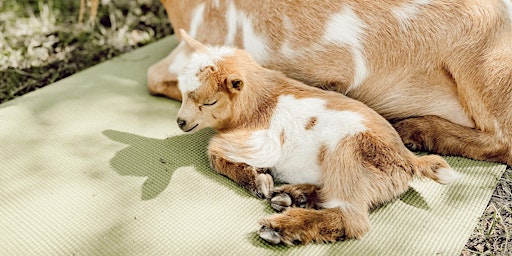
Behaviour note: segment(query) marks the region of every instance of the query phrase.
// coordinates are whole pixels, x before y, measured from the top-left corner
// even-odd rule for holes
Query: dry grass
[[[95,18],[91,18],[91,6],[96,0],[28,0],[23,3],[19,1],[0,1],[0,103],[9,100],[73,74],[83,69],[171,34],[172,30],[166,18],[165,12],[158,0],[102,0]],[[512,171],[509,167],[501,179],[488,206],[461,255],[512,255],[512,244],[510,236],[512,231]],[[82,12],[83,24],[79,23],[81,2],[90,4]]]
[[[473,233],[467,243],[461,255],[512,255],[512,242],[511,238],[512,226],[512,168],[508,168],[500,180],[488,205]]]

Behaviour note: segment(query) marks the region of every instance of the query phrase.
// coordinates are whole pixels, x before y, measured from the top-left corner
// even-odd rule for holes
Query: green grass
[[[130,1],[118,0],[102,1],[94,24],[78,24],[80,5],[80,0],[30,0],[26,1],[0,1],[0,103],[14,98],[73,74],[88,67],[159,39],[172,33],[172,29],[165,15],[165,10],[158,0],[136,0]]]
[[[80,0],[27,0],[23,1],[0,1],[0,103],[7,101],[66,77],[86,68],[159,39],[173,32],[169,23],[163,7],[158,0],[101,0],[95,24],[78,24]],[[462,253],[464,255],[512,255],[511,235],[512,231],[512,172],[509,168],[500,181],[489,204]],[[89,20],[86,15],[83,20]]]

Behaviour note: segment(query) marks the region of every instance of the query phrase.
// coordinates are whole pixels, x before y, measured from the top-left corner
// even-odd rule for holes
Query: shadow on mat
[[[186,166],[192,166],[202,174],[225,183],[228,179],[223,177],[210,168],[207,159],[207,146],[210,139],[213,134],[213,130],[205,130],[192,134],[188,134],[161,139],[150,138],[124,132],[112,130],[106,130],[102,133],[111,140],[125,144],[129,146],[116,153],[110,162],[113,169],[121,175],[130,176],[147,177],[142,187],[142,200],[149,200],[154,198],[167,188],[176,169]],[[234,186],[234,189],[238,192],[249,196],[248,192]]]
[[[412,187],[409,187],[409,190],[399,196],[399,200],[403,201],[402,202],[411,206],[425,210],[429,210],[431,208],[430,207],[427,202],[421,194]]]
[[[206,129],[196,133],[177,136],[161,139],[150,138],[130,133],[112,130],[106,130],[102,133],[111,140],[125,144],[129,146],[116,153],[110,162],[113,169],[121,175],[126,176],[148,177],[142,187],[142,192],[141,199],[146,200],[153,199],[166,189],[170,182],[173,174],[176,169],[186,166],[192,166],[202,174],[225,183],[231,183],[229,179],[225,178],[218,174],[209,167],[207,156],[207,148],[210,138],[215,133],[211,130]],[[411,188],[399,198],[404,202],[412,206],[426,210],[430,208],[420,193]],[[247,196],[251,196],[248,192],[233,183],[231,187],[239,193]]]

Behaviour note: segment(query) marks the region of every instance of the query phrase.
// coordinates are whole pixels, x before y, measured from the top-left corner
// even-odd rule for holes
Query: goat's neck
[[[233,121],[232,127],[241,127],[251,129],[259,129],[268,127],[269,123],[277,102],[275,92],[278,88],[278,83],[272,74],[270,75],[266,72],[253,72],[250,74],[246,75],[246,85],[236,100],[237,116]]]

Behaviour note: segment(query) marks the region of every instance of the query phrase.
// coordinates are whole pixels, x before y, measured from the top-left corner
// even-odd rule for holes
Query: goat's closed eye
[[[217,103],[218,100],[216,100],[210,103],[203,103],[203,106],[211,106]]]

